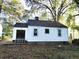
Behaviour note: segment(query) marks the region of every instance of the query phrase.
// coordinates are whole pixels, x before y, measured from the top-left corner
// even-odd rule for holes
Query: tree
[[[3,0],[5,1],[1,0],[0,1],[0,11],[1,9],[3,13],[4,11],[7,16],[8,14],[8,19],[5,19],[9,22],[3,23],[4,29],[3,27],[3,31],[5,34],[1,37],[5,37],[3,38],[8,37],[6,39],[9,37],[11,37],[12,31],[12,26],[14,21],[21,21],[24,14],[25,10],[22,4],[20,4],[22,3],[17,0]]]
[[[13,23],[11,22],[17,21],[21,21],[24,14],[25,10],[22,4],[20,4],[22,3],[17,0],[5,0],[4,2],[3,0],[2,7],[2,8],[4,11],[9,17],[8,22]]]
[[[52,19],[55,21],[59,21],[61,17],[62,16],[66,13],[71,6],[71,5],[75,4],[71,1],[72,2],[68,2],[68,0],[29,0],[31,5],[31,10],[35,12],[34,10],[39,10],[40,8],[42,12],[43,10],[45,10],[43,11],[48,10],[48,13],[49,11],[52,16]],[[46,15],[46,12],[44,12],[44,15]],[[48,5],[47,3],[48,1]],[[42,13],[43,15],[43,12]]]
[[[74,15],[75,17],[78,16],[79,16],[79,4],[79,0],[73,0],[74,2],[75,4],[76,2],[76,8],[78,12],[78,14]]]
[[[77,7],[79,7],[79,0],[74,0],[75,4],[76,2]]]
[[[69,15],[66,21],[66,24],[70,30],[70,34],[71,38],[70,37],[71,40],[74,39],[74,34],[76,27],[75,29],[76,26],[75,21],[75,17],[73,15]]]
[[[3,0],[0,0],[0,14],[1,12]]]

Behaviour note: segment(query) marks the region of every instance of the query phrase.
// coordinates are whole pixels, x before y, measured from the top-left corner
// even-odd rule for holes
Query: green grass
[[[77,46],[63,45],[60,47],[57,46],[59,45],[51,45],[37,44],[38,45],[32,44],[27,44],[25,45],[1,45],[0,48],[0,59],[79,59],[79,47]]]

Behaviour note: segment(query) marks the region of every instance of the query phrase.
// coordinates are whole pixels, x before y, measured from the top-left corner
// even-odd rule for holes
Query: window
[[[49,34],[49,29],[45,29],[45,33],[48,34]]]
[[[37,29],[34,29],[34,36],[37,36]]]
[[[62,30],[58,29],[58,36],[61,36],[61,31]]]

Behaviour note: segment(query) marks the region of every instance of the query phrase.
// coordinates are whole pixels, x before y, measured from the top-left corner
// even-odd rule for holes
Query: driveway
[[[12,44],[12,41],[10,41],[0,40],[0,45],[8,44]]]

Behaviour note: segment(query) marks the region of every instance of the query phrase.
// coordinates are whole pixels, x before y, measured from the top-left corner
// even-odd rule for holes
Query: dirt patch
[[[0,59],[78,59],[79,57],[79,47],[77,46],[76,45],[74,49],[74,46],[67,45],[63,45],[60,47],[56,45],[55,47],[55,45],[51,45],[39,44],[8,44],[6,45],[0,45]]]
[[[0,40],[0,45],[9,44],[13,44],[13,42],[12,41]]]

